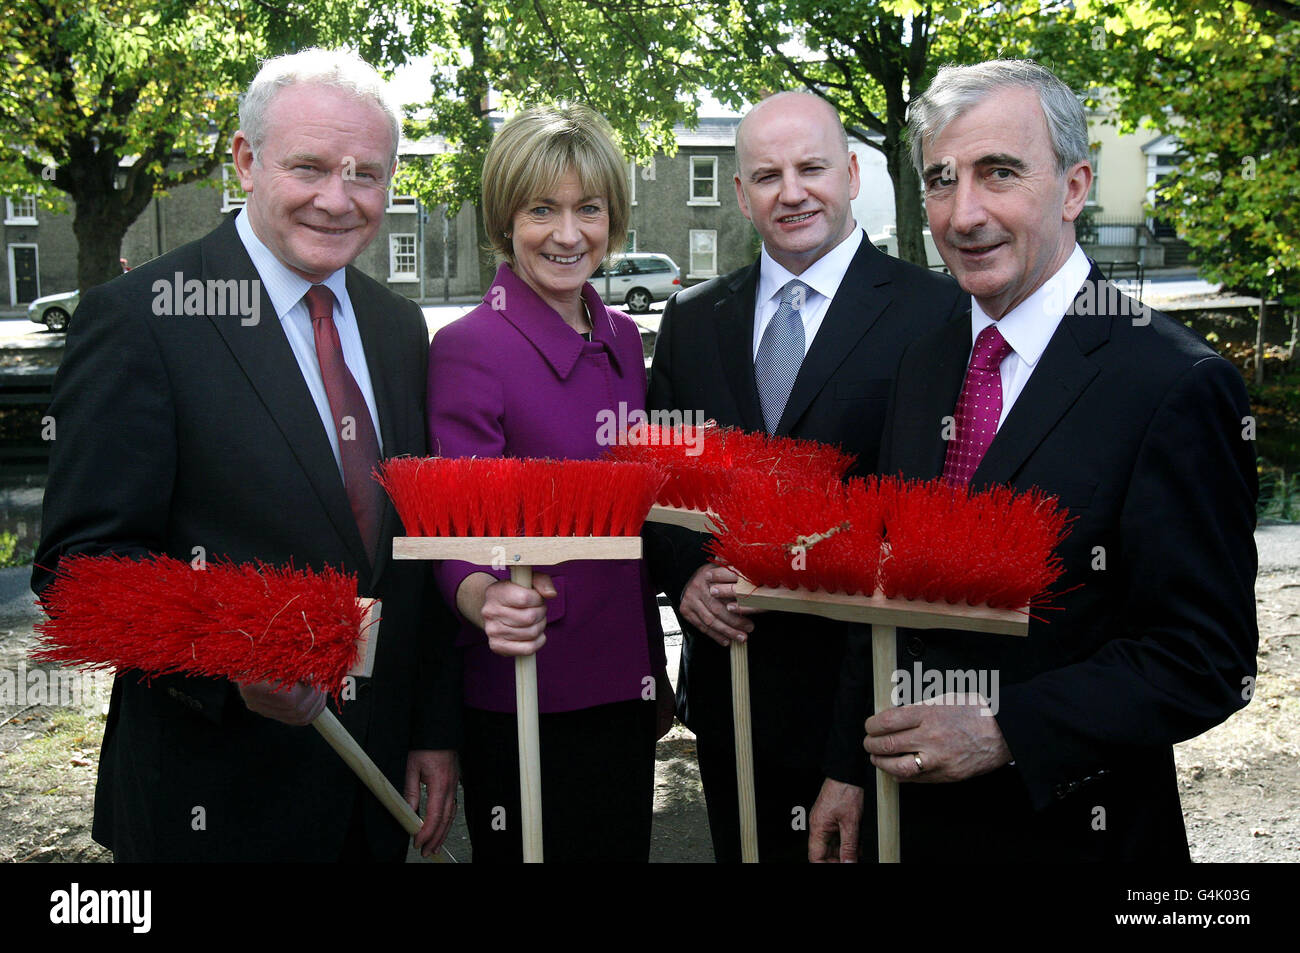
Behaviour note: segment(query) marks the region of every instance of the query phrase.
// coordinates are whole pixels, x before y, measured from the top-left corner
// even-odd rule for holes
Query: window
[[[691,230],[689,239],[690,261],[688,278],[696,278],[713,277],[717,275],[717,258],[716,254],[717,234],[716,230]]]
[[[627,236],[624,251],[626,253],[632,253],[637,251],[636,233],[636,229],[629,229],[627,232]]]
[[[6,212],[4,225],[38,225],[36,217],[36,195],[27,194],[16,198],[6,198]]]
[[[225,212],[244,207],[246,203],[246,196],[240,184],[238,175],[233,163],[224,163],[222,169],[223,192],[221,212]]]
[[[416,234],[391,234],[389,238],[390,260],[390,270],[389,281],[413,281],[418,280],[417,266]]]
[[[668,273],[672,271],[672,268],[667,260],[659,257],[648,257],[650,258],[639,259],[637,263],[637,272],[641,274],[653,274]]]
[[[719,205],[717,190],[717,158],[712,156],[692,156],[691,161],[690,196],[688,205]]]
[[[1099,159],[1100,145],[1092,145],[1089,151],[1089,160],[1093,172],[1093,176],[1086,202],[1089,205],[1094,205],[1098,203]]]
[[[388,191],[387,213],[416,213],[418,209],[418,200],[415,195],[405,194],[396,194],[391,184]]]

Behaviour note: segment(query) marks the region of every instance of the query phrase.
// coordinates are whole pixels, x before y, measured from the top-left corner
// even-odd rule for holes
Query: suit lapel
[[[270,414],[314,490],[356,566],[367,567],[369,563],[334,456],[315,404],[265,288],[261,289],[260,320],[254,325],[243,325],[238,315],[222,316],[208,315]],[[238,235],[233,218],[203,240],[203,278],[259,280],[259,276]]]
[[[717,344],[728,392],[735,401],[740,426],[749,431],[765,431],[766,427],[763,417],[754,374],[753,357],[753,326],[756,290],[759,270],[756,262],[730,286],[730,293],[715,304]]]
[[[953,414],[964,379],[971,348],[970,314],[968,310],[936,332],[937,339],[932,349],[917,343],[917,350],[925,364],[923,370],[904,392],[900,390],[896,396],[895,417],[904,424],[895,428],[895,432],[911,434],[911,439],[894,439],[889,461],[883,461],[886,473],[902,472],[907,477],[926,479],[942,475],[948,444],[944,437],[944,420]]]
[[[358,275],[350,266],[347,273],[348,293],[358,325],[375,398],[383,448],[382,455],[388,457],[397,455],[397,448],[407,445],[401,435],[409,432],[409,423],[400,410],[411,402],[412,395],[395,393],[394,389],[404,382],[400,364],[401,355],[397,353],[398,338],[385,327],[385,316],[374,309],[372,297],[359,285]],[[375,585],[392,558],[391,546],[384,543],[397,534],[398,522],[394,506],[385,492],[383,500],[383,512],[373,581]]]
[[[1011,482],[1029,457],[1099,373],[1099,366],[1087,356],[1107,342],[1110,332],[1110,317],[1095,314],[1095,304],[1090,303],[1083,314],[1074,313],[1081,297],[1076,296],[1015,403],[972,478],[972,486]],[[1095,288],[1103,287],[1101,274],[1094,264],[1088,282]]]
[[[836,370],[880,316],[890,299],[886,288],[890,282],[882,261],[883,255],[864,237],[830,304],[815,338],[801,365],[777,429],[777,434],[788,435]]]

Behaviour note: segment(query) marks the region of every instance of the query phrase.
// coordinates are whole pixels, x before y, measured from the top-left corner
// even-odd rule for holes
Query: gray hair
[[[361,101],[373,104],[386,115],[392,134],[392,147],[389,166],[395,161],[400,137],[400,113],[390,99],[386,85],[375,69],[352,52],[314,47],[266,60],[241,99],[239,113],[241,130],[247,138],[256,160],[267,134],[266,114],[272,101],[281,90],[296,84],[314,85],[342,91]]]
[[[1026,60],[991,60],[971,66],[946,66],[940,69],[925,93],[911,104],[909,122],[911,158],[918,173],[923,171],[923,144],[940,134],[947,125],[995,91],[1009,87],[1022,87],[1036,92],[1045,118],[1058,170],[1061,174],[1076,164],[1089,160],[1089,141],[1086,114],[1077,97],[1055,74],[1034,62]]]

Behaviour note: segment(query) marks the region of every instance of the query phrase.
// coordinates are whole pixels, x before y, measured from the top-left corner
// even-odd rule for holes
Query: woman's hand
[[[486,573],[476,573],[466,577],[457,593],[457,604],[463,615],[483,630],[488,639],[490,649],[496,654],[509,657],[535,654],[545,643],[546,600],[557,596],[557,591],[550,577],[544,573],[534,573],[532,588],[526,588],[505,580],[497,580]]]

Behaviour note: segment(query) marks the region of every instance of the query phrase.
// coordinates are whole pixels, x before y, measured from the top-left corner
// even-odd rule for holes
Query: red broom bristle
[[[1041,607],[1049,600],[1048,591],[1064,572],[1055,550],[1067,534],[1066,513],[1037,488],[1022,494],[1001,486],[974,495],[937,480],[924,483],[872,478],[814,486],[791,484],[778,475],[762,479],[752,478],[715,498],[714,508],[719,533],[706,547],[717,563],[733,567],[756,585],[869,595],[879,589],[888,597],[1008,608]],[[800,536],[807,536],[802,551],[792,548]]]
[[[301,681],[338,698],[346,674],[355,661],[364,612],[357,602],[356,578],[327,567],[320,572],[259,564],[210,563],[199,571],[186,562],[158,554],[136,561],[115,555],[75,555],[61,559],[53,581],[38,602],[49,618],[37,624],[39,650],[32,655],[36,660],[102,669],[139,670],[148,677],[176,673],[249,682],[277,681],[289,686]]]
[[[614,463],[604,460],[559,460],[512,458],[422,458],[400,457],[386,460],[377,467],[375,477],[392,498],[408,534],[430,536],[586,536],[637,535],[666,476],[663,470],[647,463]]]
[[[742,472],[783,477],[788,482],[820,483],[826,480],[840,480],[857,459],[836,447],[809,440],[772,436],[710,425],[703,427],[663,427],[652,424],[640,424],[621,436],[620,444],[607,451],[605,459],[652,463],[669,470],[669,477],[657,500],[662,505],[701,510],[710,510],[712,498],[734,482]]]

